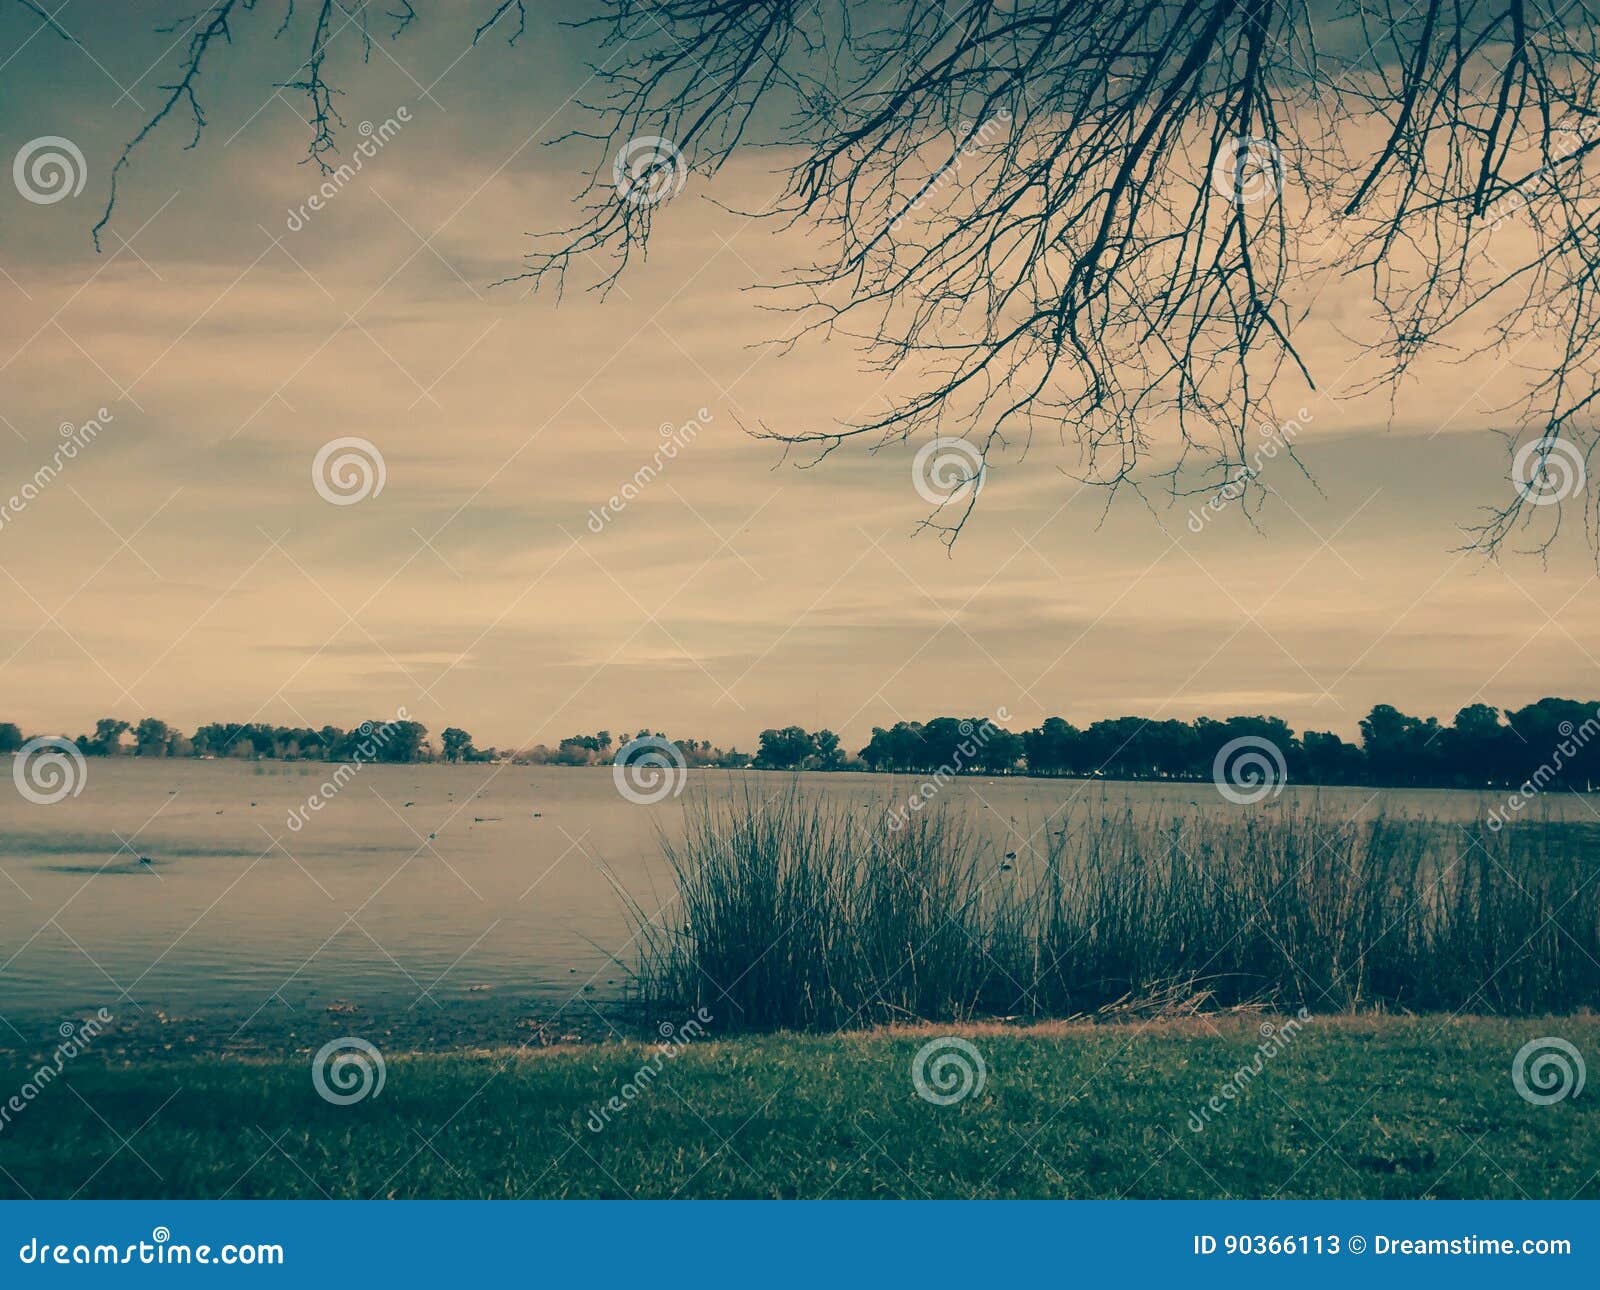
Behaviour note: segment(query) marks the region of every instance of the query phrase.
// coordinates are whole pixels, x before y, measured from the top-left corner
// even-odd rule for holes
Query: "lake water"
[[[9,782],[0,785],[0,1014],[79,1013],[93,1008],[251,1011],[276,1004],[427,1005],[465,998],[490,998],[554,1010],[578,997],[600,1002],[620,994],[620,974],[605,951],[628,957],[629,929],[602,865],[652,910],[671,896],[657,831],[675,832],[689,799],[751,782],[768,791],[788,779],[756,772],[691,771],[684,796],[654,805],[637,805],[618,794],[610,769],[510,766],[370,766],[360,771],[296,833],[286,822],[335,768],[317,763],[89,759],[82,793],[52,804],[29,803]],[[1209,784],[1111,784],[974,777],[953,782],[943,793],[1000,841],[1012,824],[1026,833],[1070,798],[1086,809],[1119,809],[1127,804],[1225,807]],[[1477,793],[1321,791],[1340,812],[1386,809],[1462,821],[1485,809]],[[858,804],[912,791],[920,779],[844,774],[803,776],[808,787]]]

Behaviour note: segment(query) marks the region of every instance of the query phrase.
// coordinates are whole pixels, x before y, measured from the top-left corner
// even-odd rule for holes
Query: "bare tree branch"
[[[1591,169],[1600,138],[1600,0],[1128,0],[1119,4],[1034,0],[605,0],[573,25],[593,37],[596,95],[568,140],[594,148],[573,225],[546,235],[514,278],[562,291],[570,272],[598,261],[603,294],[647,248],[654,223],[691,174],[707,180],[750,147],[787,168],[777,199],[754,214],[815,231],[819,253],[786,283],[796,325],[784,344],[830,334],[854,339],[896,393],[885,409],[863,419],[760,427],[757,432],[820,461],[841,447],[960,436],[982,461],[1043,434],[1077,450],[1077,477],[1116,491],[1159,482],[1173,497],[1253,480],[1252,431],[1277,420],[1272,398],[1316,388],[1301,338],[1318,276],[1359,285],[1372,301],[1379,368],[1360,388],[1396,391],[1421,359],[1513,366],[1526,380],[1517,401],[1499,410],[1519,485],[1469,535],[1489,553],[1534,521],[1541,545],[1559,529],[1560,506],[1545,507],[1561,464],[1578,474],[1592,540],[1594,504],[1583,466],[1596,448],[1600,253]],[[318,0],[306,63],[284,84],[310,101],[310,156],[323,166],[341,125],[325,75],[334,25],[356,19],[343,0]],[[203,128],[196,81],[251,0],[217,0],[190,37],[182,78],[113,167],[107,222],[128,157],[180,103]],[[484,0],[473,42],[515,13],[514,45],[527,26],[522,0]],[[951,542],[974,511],[975,487],[927,522]],[[393,36],[418,20],[411,2],[400,0]]]

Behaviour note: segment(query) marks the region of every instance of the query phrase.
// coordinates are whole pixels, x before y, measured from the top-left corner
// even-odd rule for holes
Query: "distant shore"
[[[818,775],[829,778],[857,776],[870,781],[922,780],[979,782],[1000,779],[1045,785],[1123,785],[1207,787],[1215,783],[1209,775],[1037,772],[1021,766],[1005,770],[970,769],[940,776],[937,769],[873,768],[856,761],[832,767],[779,768],[751,763],[740,765],[689,763],[682,773],[760,774],[766,776]],[[1503,796],[1522,787],[1510,782],[1417,783],[1401,779],[1311,780],[1288,776],[1280,783],[1283,788],[1306,790],[1324,789],[1363,789],[1402,792],[1476,793]],[[95,761],[147,765],[209,765],[285,767],[311,772],[320,767],[332,773],[339,764],[315,758],[277,757],[242,758],[199,755],[176,757],[144,757],[131,753],[93,756]],[[369,765],[410,769],[425,773],[479,767],[503,769],[616,772],[613,763],[536,762],[507,758],[454,762],[438,759],[409,762],[374,762]],[[1599,781],[1559,788],[1560,794],[1600,794]]]
[[[427,762],[618,767],[671,775],[699,767],[788,771],[854,771],[922,776],[937,784],[960,776],[1024,774],[1048,778],[1264,784],[1517,790],[1525,798],[1547,790],[1590,791],[1600,779],[1600,702],[1548,696],[1514,709],[1473,702],[1459,710],[1449,725],[1378,703],[1360,720],[1358,744],[1329,731],[1296,731],[1283,717],[1261,714],[1179,719],[1132,716],[1099,719],[1081,729],[1058,715],[1016,731],[1004,705],[987,715],[943,716],[873,728],[868,743],[852,754],[835,731],[794,726],[761,730],[754,754],[645,728],[632,735],[602,730],[517,749],[478,748],[470,731],[447,725],[437,739],[402,706],[391,717],[370,719],[349,730],[334,725],[289,727],[257,722],[211,722],[188,734],[158,718],[100,718],[92,734],[36,734],[27,739],[17,722],[0,722],[0,752],[79,762],[93,756],[308,761],[353,768],[370,763],[418,764]]]

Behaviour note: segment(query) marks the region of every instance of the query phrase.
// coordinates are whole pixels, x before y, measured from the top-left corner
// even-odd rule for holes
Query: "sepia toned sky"
[[[1513,487],[1494,412],[1514,374],[1483,365],[1427,368],[1398,401],[1353,394],[1352,293],[1336,284],[1307,302],[1320,391],[1283,388],[1279,404],[1308,411],[1295,447],[1312,480],[1282,458],[1264,469],[1271,497],[1252,525],[1235,504],[1193,532],[1185,505],[1155,509],[1078,484],[1070,446],[1037,441],[993,458],[975,516],[951,552],[917,526],[930,510],[912,484],[917,443],[843,450],[807,470],[746,428],[814,428],[882,405],[885,390],[846,337],[779,346],[794,326],[767,287],[804,253],[810,232],[748,218],[782,186],[782,158],[753,151],[659,207],[650,254],[603,300],[575,276],[564,298],[490,283],[516,271],[530,235],[570,223],[587,150],[542,144],[580,122],[572,101],[587,82],[581,38],[536,11],[517,46],[438,17],[363,56],[354,28],[335,36],[329,64],[352,145],[360,122],[411,117],[321,210],[291,221],[322,180],[305,161],[303,102],[271,86],[292,78],[299,56],[262,16],[236,24],[236,46],[199,87],[207,124],[197,143],[181,110],[133,157],[98,255],[90,238],[118,150],[163,100],[185,27],[158,33],[163,7],[67,4],[64,41],[21,5],[0,9],[0,496],[11,497],[56,452],[61,428],[108,414],[99,436],[0,528],[0,716],[34,733],[86,730],[99,715],[344,725],[404,708],[434,729],[464,724],[482,745],[521,746],[587,730],[651,728],[749,749],[764,726],[833,726],[857,749],[877,723],[1006,710],[1010,725],[1126,714],[1184,717],[1266,711],[1349,736],[1375,701],[1445,718],[1473,700],[1513,707],[1543,695],[1600,696],[1595,566],[1575,514],[1547,558],[1466,554],[1461,526]],[[384,488],[354,505],[331,505],[312,483],[318,449],[344,436],[370,440],[383,459]],[[19,150],[44,135],[70,139],[85,159],[82,191],[47,204],[26,200],[10,171]],[[653,458],[670,428],[704,422],[640,495],[592,531],[589,517]]]

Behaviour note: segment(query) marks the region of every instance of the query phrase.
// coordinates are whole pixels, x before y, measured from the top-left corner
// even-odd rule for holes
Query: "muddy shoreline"
[[[332,1039],[357,1035],[385,1051],[457,1053],[479,1049],[534,1048],[648,1037],[648,1025],[636,1009],[614,1004],[602,1009],[579,1000],[555,1012],[530,1001],[450,1001],[439,1006],[431,1003],[360,1005],[340,1000],[324,1007],[291,1007],[277,1002],[256,1010],[222,1007],[182,1010],[128,1009],[95,1029],[93,1007],[60,1014],[10,1014],[0,1026],[0,1059],[28,1064],[48,1062],[90,1022],[89,1037],[73,1060],[120,1064],[198,1055],[271,1057],[315,1050]]]

